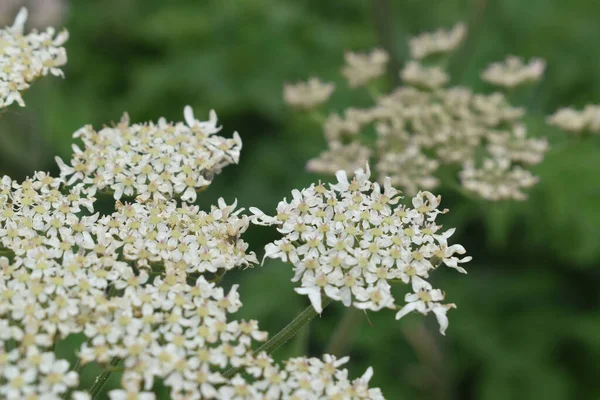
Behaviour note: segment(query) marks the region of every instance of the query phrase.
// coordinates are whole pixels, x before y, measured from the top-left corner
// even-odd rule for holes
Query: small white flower
[[[503,62],[495,63],[491,64],[487,69],[482,72],[481,76],[483,80],[492,84],[508,88],[512,88],[521,85],[525,83],[534,82],[540,79],[544,72],[546,63],[540,59],[532,59],[527,65],[521,58],[514,56],[507,56]]]
[[[350,52],[346,52],[345,57],[346,65],[342,68],[342,73],[347,80],[350,87],[357,87],[366,85],[371,80],[384,74],[389,58],[388,54],[382,49],[376,49],[369,53],[365,54]]]
[[[335,84],[322,82],[317,78],[312,78],[305,82],[300,82],[296,84],[285,84],[283,94],[284,100],[288,105],[300,108],[309,109],[314,107],[328,100],[335,89]]]
[[[465,249],[459,245],[448,245],[448,239],[454,231],[439,232],[439,227],[434,222],[439,215],[448,211],[440,209],[440,197],[427,192],[419,192],[412,200],[412,209],[399,204],[399,192],[392,187],[390,179],[384,179],[383,187],[370,181],[369,165],[364,169],[357,169],[351,179],[344,170],[336,172],[337,182],[326,187],[321,184],[292,192],[292,201],[283,200],[277,207],[279,214],[273,218],[256,209],[252,210],[254,224],[275,225],[283,237],[265,246],[265,258],[276,258],[292,264],[294,273],[292,280],[301,284],[294,289],[297,293],[307,296],[316,312],[322,313],[324,296],[349,306],[376,311],[386,308],[397,308],[389,281],[399,279],[403,282],[424,286],[430,285],[424,280],[438,266],[443,264],[462,272],[466,271],[457,264],[470,261],[470,257],[458,258],[455,254],[465,254]],[[441,312],[451,307],[440,304],[427,308],[425,303],[419,303],[412,297],[407,297],[408,305],[404,306],[404,314],[414,309],[421,312],[434,311],[442,323],[447,325]],[[442,292],[432,291],[433,300],[438,304]]]

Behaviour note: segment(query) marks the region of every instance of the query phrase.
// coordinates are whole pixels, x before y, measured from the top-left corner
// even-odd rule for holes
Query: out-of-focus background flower
[[[3,0],[0,4],[0,25],[10,24],[22,3],[30,8],[29,27],[64,26],[70,31],[66,79],[44,78],[23,95],[28,108],[10,107],[0,117],[0,173],[22,178],[37,170],[55,171],[54,154],[69,158],[72,132],[89,123],[97,127],[119,120],[125,110],[135,122],[158,119],[183,120],[183,107],[190,103],[199,119],[215,108],[226,132],[239,131],[244,143],[240,165],[227,168],[198,200],[207,207],[220,196],[269,211],[293,189],[323,178],[305,171],[305,163],[325,148],[322,130],[283,105],[282,84],[316,76],[339,84],[331,102],[334,109],[366,101],[365,92],[348,90],[339,73],[345,50],[367,50],[377,46],[391,50],[393,68],[398,69],[406,59],[408,37],[463,21],[469,24],[469,40],[449,62],[454,84],[467,85],[478,91],[490,91],[478,78],[482,68],[511,54],[546,59],[547,73],[533,93],[519,100],[530,109],[526,121],[533,136],[547,136],[555,148],[534,171],[541,179],[526,202],[485,203],[466,199],[443,187],[439,190],[450,213],[439,219],[447,226],[458,226],[455,242],[463,244],[474,258],[467,276],[440,272],[436,278],[444,281],[448,300],[459,305],[449,313],[450,325],[445,338],[439,335],[434,318],[411,317],[394,322],[392,312],[362,314],[348,337],[351,342],[352,372],[356,375],[372,364],[376,372],[372,382],[391,399],[599,399],[600,350],[600,143],[596,137],[576,139],[544,124],[544,117],[562,106],[600,102],[600,53],[597,49],[600,6],[586,0],[456,0],[434,1],[350,0],[331,2],[312,0],[105,0],[101,2],[82,0]],[[240,282],[244,316],[259,319],[262,328],[274,333],[307,304],[304,298],[293,292],[291,267],[273,260],[261,267],[227,276],[227,283]],[[321,354],[345,309],[335,305],[275,355]],[[270,228],[252,228],[246,238],[261,257],[263,245],[277,235]]]

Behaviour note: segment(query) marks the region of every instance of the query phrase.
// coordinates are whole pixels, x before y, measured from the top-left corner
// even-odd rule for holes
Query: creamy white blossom
[[[184,110],[185,122],[171,123],[162,118],[157,123],[131,124],[126,113],[118,125],[96,131],[90,126],[85,126],[74,133],[73,137],[82,141],[84,145],[83,149],[73,144],[73,159],[67,164],[57,157],[57,162],[61,171],[61,175],[69,185],[81,183],[96,190],[110,192],[117,201],[124,196],[137,198],[141,201],[179,198],[186,202],[195,202],[198,191],[206,188],[225,166],[238,163],[242,142],[236,131],[231,139],[216,135],[221,129],[217,124],[217,114],[211,110],[208,122],[196,120],[191,107],[187,106]]]
[[[363,86],[370,82],[371,80],[381,76],[385,73],[389,57],[386,51],[382,49],[375,49],[369,53],[364,53],[346,52],[345,57],[346,64],[342,69],[342,74],[347,80],[350,87],[356,87]]]
[[[349,174],[368,162],[373,162],[380,184],[389,176],[392,183],[412,196],[420,190],[432,190],[442,183],[454,188],[461,184],[469,191],[490,201],[524,198],[524,190],[538,181],[526,168],[541,163],[549,147],[546,138],[531,138],[523,121],[526,109],[512,105],[504,93],[480,94],[462,86],[447,86],[451,78],[438,58],[428,56],[449,52],[456,48],[465,37],[466,27],[459,24],[449,31],[440,30],[411,39],[410,44],[412,57],[400,72],[403,84],[388,94],[373,94],[375,105],[363,108],[349,107],[342,113],[331,113],[323,124],[324,135],[328,145],[327,149],[307,163],[307,170],[332,175],[340,169]],[[485,73],[484,79],[490,79],[508,85],[540,79],[544,68],[543,61],[535,59],[526,65],[520,59],[508,57],[506,63],[496,65]],[[600,131],[600,114],[597,107],[589,106],[581,113],[568,109],[548,118],[549,123],[563,126],[572,131]],[[486,166],[501,160],[502,172],[495,178],[483,178],[491,174],[475,167],[483,159],[488,159]],[[457,170],[467,164],[460,176],[449,177],[445,170]],[[368,83],[370,74],[364,74],[364,79],[349,83],[351,87]],[[360,61],[355,64],[369,64],[369,55],[353,55]],[[342,72],[348,78],[350,69],[347,65]],[[514,189],[507,190],[507,185]]]
[[[409,40],[409,44],[410,54],[412,58],[419,60],[431,55],[451,52],[453,50],[463,41],[466,35],[467,31],[466,25],[462,23],[457,23],[452,29],[448,30],[440,29],[434,32],[424,33],[414,37]]]
[[[276,215],[272,217],[255,208],[250,208],[256,224],[275,225],[283,237],[265,246],[265,258],[275,258],[292,264],[294,273],[292,281],[300,283],[295,292],[307,296],[315,310],[320,313],[324,296],[354,307],[376,311],[386,308],[399,308],[391,291],[391,282],[398,281],[417,287],[415,281],[424,282],[432,271],[442,264],[466,273],[459,264],[470,261],[471,257],[458,258],[466,251],[461,245],[448,246],[447,240],[455,230],[442,231],[435,221],[438,215],[448,211],[439,209],[440,198],[428,192],[419,192],[412,200],[412,208],[400,205],[401,193],[392,187],[390,178],[385,179],[382,186],[370,181],[370,170],[356,170],[351,181],[344,170],[337,172],[337,183],[326,186],[320,183],[301,190],[294,190],[290,201],[284,200],[279,203]],[[438,315],[452,306],[442,304],[440,296],[434,296],[426,302],[426,306],[413,309],[423,313],[434,311]],[[441,331],[445,331],[447,323],[440,323]]]
[[[482,72],[481,76],[483,80],[492,84],[508,88],[513,88],[522,84],[536,81],[540,79],[544,72],[546,64],[544,60],[535,58],[526,63],[520,57],[512,56],[507,56],[503,62],[494,63],[489,66]]]
[[[244,398],[285,399],[352,400],[364,399],[383,400],[384,398],[379,388],[369,388],[369,382],[373,375],[373,370],[370,366],[361,377],[352,380],[348,379],[348,370],[340,368],[349,361],[349,356],[338,359],[334,356],[326,354],[321,358],[298,357],[287,360],[284,368],[275,365],[270,357],[263,354],[256,358],[253,366],[248,368],[248,372],[252,375],[254,382],[248,383],[239,375],[231,379],[231,385],[219,389],[219,393],[222,399]]]
[[[448,82],[449,78],[448,74],[441,68],[436,66],[430,67],[426,67],[415,61],[409,61],[401,72],[401,78],[408,84],[429,89],[435,89],[443,86]]]
[[[463,186],[468,190],[473,192],[485,199],[494,201],[507,199],[518,200],[527,200],[527,196],[522,189],[530,188],[538,182],[538,178],[532,175],[530,171],[524,169],[518,165],[513,166],[508,158],[498,158],[488,158],[483,161],[481,166],[477,167],[474,161],[470,160],[466,162],[460,174],[460,178]]]
[[[584,107],[583,110],[579,111],[573,108],[562,108],[557,111],[546,119],[549,124],[572,133],[580,134],[579,133],[587,132],[596,134],[600,133],[600,105],[589,104]]]
[[[327,101],[335,89],[335,85],[332,83],[326,83],[317,78],[312,78],[305,82],[301,82],[294,84],[285,84],[283,95],[284,100],[288,105],[300,108],[309,109]]]
[[[39,33],[36,29],[26,35],[25,30],[25,25],[28,15],[27,8],[22,8],[17,15],[13,24],[0,30],[0,109],[8,106],[15,102],[21,106],[25,105],[21,93],[28,89],[33,81],[49,74],[63,77],[63,71],[59,68],[66,64],[67,60],[66,49],[62,46],[68,40],[68,34],[66,30],[57,34],[55,29],[51,27]]]

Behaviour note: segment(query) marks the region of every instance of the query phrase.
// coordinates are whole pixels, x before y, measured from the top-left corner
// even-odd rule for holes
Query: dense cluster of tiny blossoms
[[[355,171],[354,178],[349,181],[344,170],[337,173],[338,182],[327,187],[320,183],[299,191],[294,189],[291,201],[284,200],[279,203],[276,216],[270,217],[254,207],[250,209],[255,215],[254,222],[258,224],[275,225],[283,237],[265,247],[265,257],[280,259],[293,264],[294,276],[292,280],[301,282],[295,290],[300,294],[307,295],[316,311],[322,312],[322,297],[326,296],[349,306],[376,311],[386,308],[401,308],[395,317],[399,318],[411,311],[435,313],[440,325],[440,330],[443,334],[449,324],[445,312],[455,304],[442,304],[445,295],[438,289],[434,289],[426,280],[431,272],[442,264],[466,273],[458,264],[470,261],[471,257],[457,258],[466,251],[461,245],[448,245],[448,238],[454,233],[454,229],[443,231],[435,221],[438,215],[447,211],[439,209],[440,199],[428,192],[419,192],[412,200],[412,208],[399,204],[401,198],[398,191],[391,186],[391,180],[386,178],[382,186],[369,180],[370,172],[368,168]],[[413,293],[407,295],[405,304],[397,305],[391,290],[391,280],[412,285]]]
[[[100,222],[106,230],[120,239],[123,243],[123,257],[139,269],[149,268],[157,264],[166,270],[184,278],[191,274],[206,273],[220,273],[241,266],[248,266],[257,262],[255,253],[246,253],[248,246],[239,236],[247,230],[249,223],[248,217],[240,214],[244,209],[236,210],[236,203],[228,206],[222,198],[218,200],[218,206],[212,206],[210,212],[200,211],[199,207],[185,204],[178,206],[176,201],[125,204],[117,203],[117,210],[113,215],[102,218]]]
[[[375,106],[367,108],[348,108],[342,116],[332,112],[324,124],[324,133],[329,147],[318,157],[309,161],[307,168],[312,171],[331,174],[341,168],[349,174],[373,157],[380,183],[387,176],[407,193],[413,195],[422,189],[429,190],[444,182],[439,179],[438,170],[447,166],[457,166],[462,169],[457,176],[464,188],[488,200],[519,199],[527,198],[524,190],[538,181],[526,168],[541,162],[548,147],[546,138],[528,138],[522,119],[526,109],[512,106],[503,93],[477,94],[464,87],[445,87],[450,78],[440,62],[440,55],[456,49],[466,34],[466,28],[460,24],[449,31],[440,30],[431,34],[424,34],[410,40],[412,58],[399,73],[404,83],[389,94],[375,96]],[[544,69],[544,62],[536,59],[527,64],[515,57],[509,57],[505,63],[492,65],[483,74],[485,80],[504,87],[510,87],[540,79]],[[374,147],[368,136],[360,134],[369,130],[370,125],[374,127],[377,139]],[[386,57],[379,57],[378,72],[371,77],[379,76],[385,69]],[[349,86],[357,87],[355,79],[348,79]],[[491,172],[490,166],[502,166]],[[371,69],[364,67],[366,77]]]
[[[187,106],[184,111],[186,123],[171,123],[162,118],[157,123],[131,124],[126,113],[117,126],[104,128],[96,132],[89,124],[72,134],[74,138],[83,140],[84,148],[73,145],[74,153],[72,160],[67,164],[57,157],[62,176],[69,184],[82,183],[95,190],[112,192],[117,200],[125,196],[138,198],[141,202],[149,199],[162,200],[177,197],[186,202],[195,202],[198,191],[207,187],[213,179],[225,166],[238,163],[242,142],[236,131],[231,139],[216,135],[221,129],[217,124],[216,112],[211,111],[209,121],[199,121],[195,119],[191,108]]]
[[[379,388],[369,388],[368,384],[373,374],[373,370],[369,367],[362,376],[351,381],[348,378],[348,370],[339,368],[349,361],[348,357],[338,359],[331,355],[325,355],[321,358],[298,357],[287,360],[283,369],[273,363],[271,358],[263,353],[254,358],[253,365],[247,368],[247,372],[252,376],[253,382],[248,385],[240,375],[235,376],[231,381],[231,385],[224,394],[223,399],[282,399],[297,400],[306,399],[329,400],[362,399],[381,400],[385,399]]]
[[[346,64],[342,69],[342,73],[347,80],[350,87],[357,87],[366,85],[372,80],[384,74],[389,58],[388,54],[383,49],[375,49],[370,53],[364,54],[352,52],[346,52],[345,57]]]
[[[410,53],[411,57],[417,60],[420,60],[432,55],[437,55],[451,52],[461,44],[467,33],[467,29],[465,25],[461,23],[457,23],[452,29],[448,30],[438,29],[437,31],[429,33],[424,33],[410,39],[409,44]]]
[[[562,108],[558,110],[552,115],[547,118],[547,122],[552,125],[564,130],[576,134],[587,133],[600,134],[600,105],[589,104],[584,107],[583,110],[579,111],[573,108]]]
[[[529,63],[525,63],[521,58],[514,56],[507,56],[503,62],[495,63],[492,64],[482,72],[481,76],[483,80],[494,85],[505,87],[510,89],[524,84],[530,82],[534,82],[539,80],[543,74],[545,69],[545,61],[541,59],[532,59]]]
[[[63,76],[63,72],[58,68],[65,64],[67,60],[66,50],[62,46],[68,38],[67,30],[57,34],[55,29],[50,27],[41,32],[35,30],[27,34],[23,33],[28,13],[24,7],[18,14],[12,26],[0,29],[0,109],[6,107],[15,102],[21,106],[25,105],[21,93],[29,88],[31,83],[40,77],[49,74],[56,76]]]
[[[77,372],[69,371],[69,362],[54,359],[51,350],[55,342],[75,333],[83,333],[87,339],[78,352],[82,364],[94,361],[104,366],[116,360],[124,367],[123,390],[132,391],[150,390],[155,377],[163,378],[175,398],[185,393],[210,398],[218,395],[213,383],[226,388],[225,379],[215,371],[242,366],[249,361],[252,340],[265,340],[266,334],[259,331],[255,321],[227,321],[227,314],[237,311],[241,306],[235,285],[228,293],[199,274],[244,265],[257,261],[254,255],[244,253],[247,246],[238,236],[248,227],[247,217],[239,217],[234,205],[227,206],[222,199],[208,214],[186,204],[178,208],[174,202],[118,204],[115,213],[101,217],[93,212],[93,201],[81,184],[68,188],[61,179],[37,172],[34,177],[18,183],[5,176],[0,181],[0,330],[0,392],[11,400],[51,391],[48,399],[56,398],[78,384]]]
[[[305,82],[300,82],[296,84],[285,84],[283,95],[286,103],[299,108],[305,108],[309,109],[327,101],[335,89],[335,84],[323,82],[317,78],[313,78]]]
[[[0,179],[0,397],[11,400],[72,398],[76,400],[86,400],[98,391],[78,391],[80,370],[90,363],[122,372],[121,387],[107,392],[110,398],[116,400],[130,398],[154,399],[153,386],[158,378],[168,388],[172,399],[302,399],[306,398],[381,399],[381,391],[367,387],[372,371],[353,381],[348,380],[347,371],[337,368],[348,360],[302,358],[292,359],[282,368],[264,353],[253,354],[252,346],[267,339],[267,333],[259,330],[257,322],[230,318],[242,306],[236,285],[227,291],[217,284],[223,274],[232,268],[254,264],[258,261],[241,237],[250,221],[234,203],[229,205],[222,199],[207,212],[197,206],[177,202],[166,192],[165,197],[137,198],[131,203],[116,202],[114,212],[102,216],[94,209],[96,186],[90,185],[86,175],[71,183],[39,171],[22,183],[5,176]],[[65,360],[57,358],[53,350],[57,343],[74,334],[84,335],[84,341],[76,352],[80,369]],[[241,372],[231,378],[226,371],[238,368]]]

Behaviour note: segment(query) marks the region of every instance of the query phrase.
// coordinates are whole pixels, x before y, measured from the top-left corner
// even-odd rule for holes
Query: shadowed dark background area
[[[281,99],[282,83],[316,76],[337,82],[339,90],[332,98],[331,109],[338,112],[364,98],[364,92],[348,90],[339,73],[345,49],[364,50],[381,45],[392,52],[396,71],[406,58],[408,37],[463,21],[470,25],[469,39],[451,60],[452,83],[470,86],[477,91],[490,90],[479,81],[479,72],[489,63],[503,59],[508,54],[546,59],[547,69],[544,79],[522,103],[530,109],[526,121],[533,136],[547,136],[554,148],[534,171],[541,179],[526,202],[486,203],[466,199],[443,187],[439,190],[450,213],[438,219],[447,227],[457,226],[454,242],[463,244],[474,258],[465,277],[452,271],[436,272],[434,280],[459,307],[449,313],[450,326],[445,337],[439,335],[434,317],[413,316],[395,322],[393,311],[361,314],[348,333],[351,375],[360,375],[369,364],[376,369],[372,384],[381,388],[388,399],[472,400],[539,399],[600,399],[600,228],[600,137],[575,139],[544,124],[544,116],[563,106],[600,102],[600,4],[586,0],[401,0],[348,0],[331,2],[314,0],[107,0],[101,1],[71,0],[53,14],[57,25],[69,29],[67,79],[44,78],[23,95],[28,108],[9,107],[0,118],[0,173],[22,178],[37,170],[56,171],[53,156],[70,157],[71,134],[86,123],[100,127],[118,120],[125,110],[135,122],[158,119],[183,120],[183,106],[192,105],[199,120],[207,118],[209,109],[216,109],[227,137],[237,129],[244,143],[240,165],[228,167],[198,200],[206,208],[219,197],[271,212],[280,199],[318,179],[333,179],[306,173],[304,164],[326,147],[321,129],[287,108]],[[308,303],[293,291],[291,267],[273,260],[260,267],[227,275],[226,284],[240,283],[244,317],[258,319],[262,328],[274,334]],[[346,310],[336,304],[274,355],[279,358],[305,354],[321,355]],[[244,237],[261,259],[264,244],[278,237],[273,228],[252,227]],[[10,23],[17,10],[0,10],[3,25]],[[40,1],[29,1],[32,12]]]

